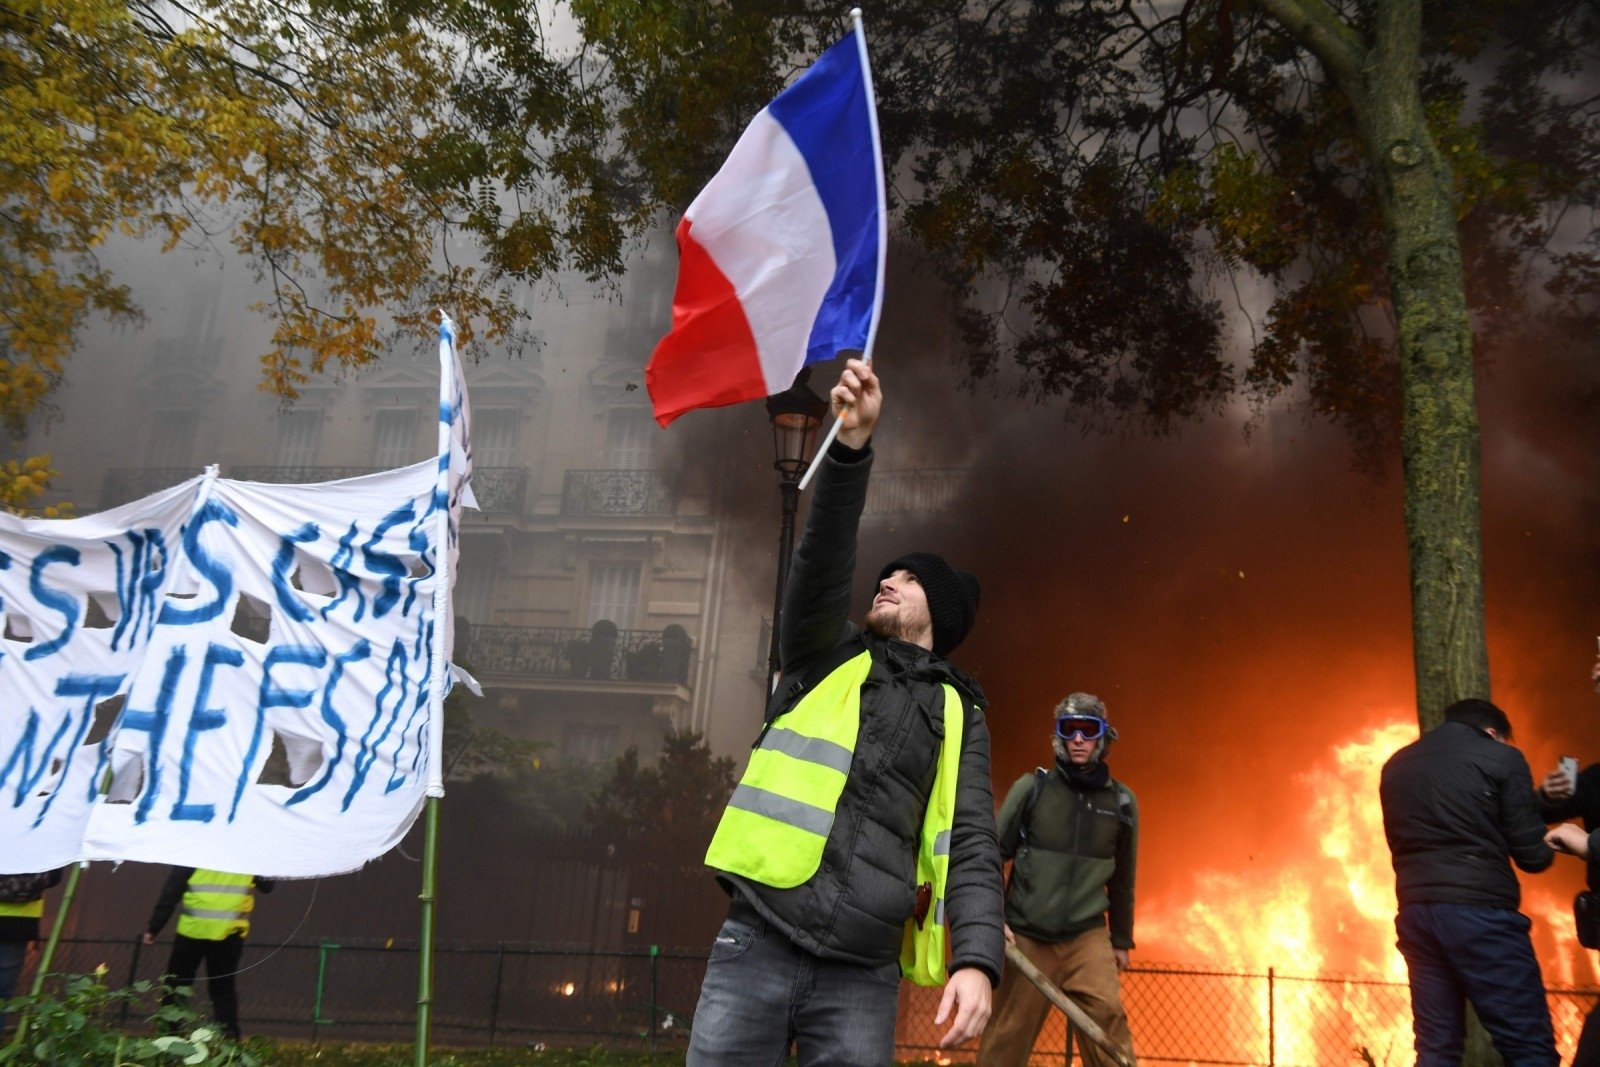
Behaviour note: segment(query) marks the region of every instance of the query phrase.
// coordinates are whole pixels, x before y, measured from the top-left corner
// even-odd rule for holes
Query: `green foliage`
[[[902,223],[929,254],[960,302],[966,369],[982,377],[1013,361],[1025,394],[1062,400],[1090,423],[1129,415],[1158,430],[1207,412],[1239,393],[1260,402],[1300,388],[1310,410],[1347,428],[1366,458],[1391,455],[1400,391],[1382,181],[1354,104],[1307,45],[1311,24],[1366,48],[1378,16],[1399,1],[1327,4],[1317,0],[1129,5],[1116,0],[1018,0],[974,5],[955,0],[886,0],[866,12],[886,152]],[[1600,104],[1583,88],[1596,76],[1600,19],[1585,0],[1467,0],[1423,6],[1420,85],[1430,131],[1449,167],[1475,325],[1481,333],[1510,327],[1526,311],[1588,320],[1600,291]],[[631,22],[615,0],[583,0],[573,5],[592,47],[610,62],[639,178],[681,206],[731,137],[752,101],[845,29],[838,5],[814,0],[760,0],[750,4],[677,7],[675,13]],[[1242,366],[1225,355],[1231,323],[1214,294],[1232,291],[1255,322],[1241,340],[1250,354]],[[677,145],[680,104],[692,98],[697,136]]]
[[[513,766],[452,786],[450,794],[461,802],[445,806],[445,819],[488,811],[500,813],[508,827],[514,827],[517,835],[560,838],[578,834],[584,827],[584,811],[599,783],[600,771],[588,765],[562,762],[548,763],[536,757],[533,762]]]
[[[599,839],[609,841],[647,841],[669,852],[701,849],[707,844],[736,783],[735,764],[730,757],[715,757],[701,735],[691,730],[667,734],[660,757],[653,767],[641,766],[637,748],[631,747],[615,761],[609,777],[601,783],[584,812],[585,821]]]
[[[143,981],[123,990],[104,986],[105,969],[101,967],[94,975],[63,975],[61,992],[24,996],[9,1002],[7,1008],[26,1028],[23,1040],[0,1047],[0,1064],[50,1064],[59,1067],[119,1067],[142,1064],[194,1067],[258,1067],[266,1062],[256,1051],[228,1040],[216,1025],[201,1025],[198,1016],[180,1003],[165,1005],[148,1018],[164,1036],[128,1035],[117,1027],[122,1011],[136,1011],[153,995],[153,983]]]
[[[472,702],[480,699],[462,684],[453,687],[444,702],[445,723],[442,756],[443,773],[447,780],[463,781],[491,773],[515,771],[520,768],[538,766],[546,744],[514,738],[500,731],[476,722],[471,710]],[[471,666],[463,662],[458,665],[470,675]]]
[[[464,332],[514,349],[522,343],[524,313],[510,285],[569,269],[597,279],[620,269],[623,243],[648,223],[653,202],[615,180],[609,122],[583,53],[551,46],[545,8],[487,0],[446,0],[425,6],[398,0],[202,0],[176,8],[156,0],[17,0],[0,12],[0,308],[0,440],[15,446],[62,379],[65,362],[88,318],[137,319],[142,315],[127,284],[101,262],[100,252],[111,235],[152,239],[168,250],[231,247],[256,269],[268,293],[258,308],[275,326],[270,349],[262,354],[263,386],[286,398],[324,367],[355,367],[377,359],[395,339],[425,337],[432,308],[447,307]],[[46,457],[0,457],[0,506],[25,507],[50,474]]]

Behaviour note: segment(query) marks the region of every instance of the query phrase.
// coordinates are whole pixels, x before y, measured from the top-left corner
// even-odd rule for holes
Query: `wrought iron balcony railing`
[[[203,473],[203,467],[186,467],[111,468],[104,475],[100,506],[107,509],[177,484]],[[476,467],[473,472],[473,490],[481,510],[486,513],[519,515],[523,513],[529,474],[526,469],[514,467]],[[368,466],[236,466],[228,469],[227,476],[233,479],[273,484],[306,484],[330,481],[376,473],[383,468]]]
[[[865,512],[869,518],[895,515],[925,515],[940,514],[952,507],[968,474],[965,469],[916,469],[910,470],[875,472],[869,484]]]
[[[475,467],[473,471],[473,490],[481,510],[486,513],[521,514],[529,476],[525,469],[512,467]],[[303,484],[335,480],[375,473],[384,468],[368,466],[242,466],[232,468],[228,474],[235,479],[276,484]]]
[[[693,650],[693,641],[681,626],[670,625],[661,630],[620,630],[604,620],[589,629],[524,627],[500,625],[472,625],[468,633],[458,636],[457,656],[484,677],[493,675],[609,681],[688,684]]]
[[[486,467],[474,466],[472,478],[472,489],[481,511],[486,514],[521,515],[523,512],[529,476],[527,469],[512,467]]]
[[[370,466],[237,466],[229,468],[228,475],[232,479],[274,484],[309,484],[351,478],[378,472],[381,468]]]
[[[610,469],[606,470],[568,470],[565,475],[562,504],[562,513],[570,515],[670,515],[677,508],[678,478],[675,471]]]
[[[102,488],[101,509],[114,507],[178,484],[203,473],[203,467],[197,465],[188,467],[163,467],[113,468],[106,471]]]

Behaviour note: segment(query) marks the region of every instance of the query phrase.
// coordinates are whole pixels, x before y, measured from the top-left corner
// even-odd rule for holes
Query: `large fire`
[[[1279,1064],[1362,1063],[1377,1065],[1410,1062],[1412,1039],[1405,965],[1394,944],[1395,893],[1392,868],[1383,833],[1377,786],[1382,765],[1393,752],[1417,737],[1416,725],[1399,716],[1340,745],[1295,781],[1301,795],[1303,848],[1291,849],[1294,858],[1270,873],[1204,872],[1194,878],[1181,903],[1140,909],[1141,958],[1195,961],[1217,969],[1209,974],[1139,975],[1131,979],[1127,997],[1136,1014],[1141,997],[1135,982],[1181,981],[1189,985],[1188,999],[1206,981],[1216,988],[1198,994],[1205,1007],[1186,1020],[1179,1012],[1145,1020],[1135,1033],[1142,1054],[1157,1055],[1208,1040],[1261,1051],[1261,1061]],[[1547,891],[1526,893],[1525,909],[1533,918],[1548,985],[1570,986],[1594,980],[1587,954],[1577,947],[1567,901]],[[1585,1005],[1560,998],[1553,1006],[1560,1051],[1570,1056]],[[1170,997],[1150,994],[1151,1006]]]

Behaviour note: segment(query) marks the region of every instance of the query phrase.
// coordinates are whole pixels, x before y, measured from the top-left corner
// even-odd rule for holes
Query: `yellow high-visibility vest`
[[[176,929],[178,934],[195,939],[220,941],[236,933],[244,937],[248,934],[254,902],[252,892],[254,876],[206,869],[196,869],[190,877],[183,897]]]
[[[43,914],[44,904],[43,897],[34,900],[18,903],[8,903],[0,902],[0,917],[40,918]]]
[[[832,672],[766,729],[721,818],[704,860],[708,866],[776,888],[795,888],[817,873],[852,761],[860,720],[860,689],[871,668],[871,652],[863,651]],[[945,735],[918,846],[917,885],[930,884],[932,900],[921,924],[913,917],[906,922],[901,959],[902,973],[916,984],[939,985],[946,980],[944,906],[963,724],[962,701],[953,686],[945,684]]]
[[[900,963],[903,975],[915,984],[927,986],[942,986],[947,979],[946,955],[948,937],[945,912],[945,901],[964,723],[962,703],[954,687],[945,684],[944,733],[934,785],[926,810],[919,842],[916,877],[918,885],[932,884],[932,899],[928,914],[920,925],[913,916],[905,925]]]

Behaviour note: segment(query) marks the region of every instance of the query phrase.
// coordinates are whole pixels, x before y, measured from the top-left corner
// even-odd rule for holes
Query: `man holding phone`
[[[1384,828],[1396,875],[1398,947],[1407,964],[1418,1067],[1460,1067],[1465,1039],[1464,998],[1474,1006],[1500,1057],[1517,1067],[1557,1067],[1559,1061],[1542,976],[1529,938],[1530,920],[1520,912],[1520,886],[1512,867],[1534,874],[1552,865],[1555,855],[1545,842],[1528,763],[1512,743],[1512,727],[1504,711],[1485,699],[1465,699],[1444,709],[1443,722],[1394,754],[1381,771],[1380,794]]]
[[[1575,902],[1575,914],[1580,942],[1592,948],[1600,945],[1600,862],[1600,840],[1596,840],[1595,833],[1600,827],[1600,764],[1592,764],[1580,773],[1573,773],[1577,760],[1564,756],[1557,767],[1545,776],[1539,788],[1542,815],[1547,822],[1561,822],[1547,833],[1546,840],[1554,850],[1585,860],[1588,891]],[[1592,1010],[1586,1019],[1574,1056],[1573,1067],[1600,1067],[1600,1011]],[[1591,682],[1600,693],[1600,657],[1591,668]],[[1583,827],[1564,820],[1581,818]]]

